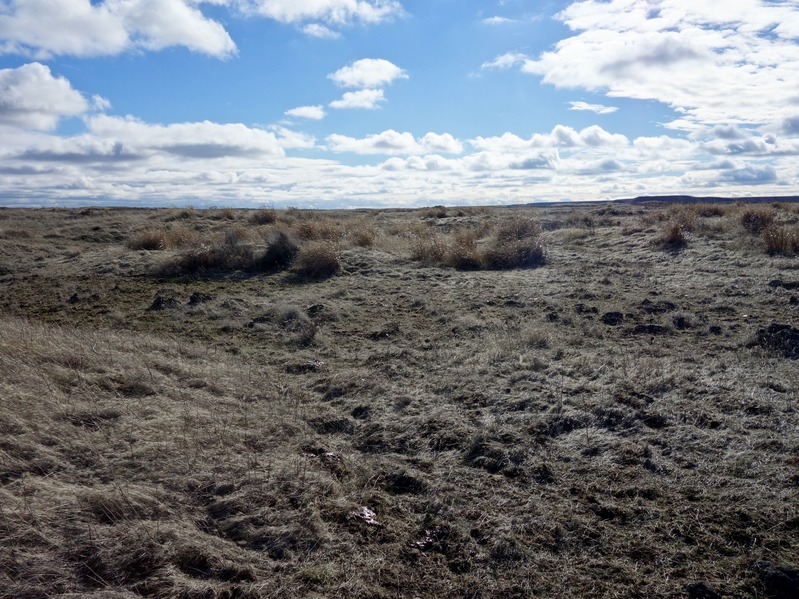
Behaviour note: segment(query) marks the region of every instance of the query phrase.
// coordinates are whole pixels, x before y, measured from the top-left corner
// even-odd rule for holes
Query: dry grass
[[[327,241],[336,242],[342,239],[344,232],[338,223],[331,219],[327,218],[316,218],[312,219],[304,219],[297,222],[294,226],[294,233],[299,239],[311,241]]]
[[[184,226],[171,228],[158,228],[144,231],[135,235],[127,242],[127,246],[131,249],[142,250],[168,250],[189,247],[196,245],[199,241],[199,237],[196,231]]]
[[[749,207],[745,206],[740,208],[739,222],[744,229],[751,234],[756,235],[762,234],[763,230],[770,226],[774,222],[775,214],[772,208],[757,206]]]
[[[320,279],[327,278],[337,273],[341,268],[341,261],[339,249],[335,244],[329,241],[314,241],[302,246],[298,252],[292,268],[293,272],[305,277],[313,279]]]
[[[85,597],[104,598],[435,597],[770,597],[797,565],[799,427],[796,311],[799,264],[794,254],[768,256],[739,223],[739,206],[724,216],[698,214],[689,250],[667,260],[651,240],[672,218],[667,207],[612,205],[579,207],[447,209],[447,217],[422,219],[418,211],[286,214],[264,227],[237,210],[229,220],[199,209],[179,222],[223,253],[191,276],[163,276],[157,266],[182,259],[193,247],[151,252],[128,248],[130,232],[170,228],[175,210],[2,210],[3,229],[27,232],[24,238],[0,237],[0,543],[0,598]],[[546,242],[546,262],[533,269],[485,270],[484,255],[496,247]],[[341,241],[295,239],[296,223],[330,219],[345,233]],[[350,232],[357,226],[375,231],[374,245],[355,244]],[[774,207],[775,226],[792,232],[794,213]],[[312,278],[329,261],[338,275]],[[420,242],[420,253],[429,263],[409,257]],[[706,221],[724,225],[708,234]]]
[[[799,228],[795,226],[794,227],[774,225],[772,224],[765,228],[762,233],[763,240],[766,251],[769,255],[774,255],[778,254],[785,255],[793,255],[799,253]]]

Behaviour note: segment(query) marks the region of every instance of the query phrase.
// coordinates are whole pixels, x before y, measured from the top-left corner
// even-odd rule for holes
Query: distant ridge
[[[741,197],[737,198],[708,196],[698,197],[687,195],[667,195],[663,196],[641,196],[631,199],[621,199],[616,201],[620,203],[631,204],[639,204],[655,202],[676,203],[725,203],[746,202],[753,203],[776,202],[799,202],[799,196],[771,196]]]
[[[787,196],[732,197],[675,195],[664,195],[660,196],[640,196],[633,198],[622,198],[611,200],[582,200],[549,202],[543,201],[525,203],[524,206],[539,207],[569,205],[567,206],[582,205],[592,205],[612,203],[635,205],[654,203],[681,203],[685,204],[696,203],[715,203],[730,204],[738,202],[757,203],[786,202],[799,202],[799,195]]]

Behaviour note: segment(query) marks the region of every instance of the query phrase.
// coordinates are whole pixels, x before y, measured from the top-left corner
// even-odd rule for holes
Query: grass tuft
[[[327,241],[314,241],[300,248],[298,252],[292,268],[293,272],[304,277],[315,279],[323,279],[335,275],[341,268],[341,261],[339,251],[337,247],[334,243]]]
[[[799,228],[794,227],[770,225],[762,231],[762,236],[766,252],[770,255],[791,255],[799,253]]]
[[[741,225],[745,230],[754,235],[760,234],[774,222],[775,215],[773,209],[769,208],[752,206],[754,207],[744,207],[741,212],[739,217],[739,221]]]

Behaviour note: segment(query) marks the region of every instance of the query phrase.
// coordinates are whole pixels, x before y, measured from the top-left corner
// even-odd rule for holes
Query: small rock
[[[767,327],[758,329],[755,340],[749,343],[748,346],[757,346],[782,352],[785,357],[791,359],[799,359],[799,328],[784,324],[773,323]]]
[[[173,297],[164,297],[158,294],[151,305],[146,311],[159,311],[172,308],[176,308],[180,305],[177,299]]]
[[[688,585],[687,590],[689,599],[722,599],[722,595],[717,592],[705,582],[700,582]]]
[[[799,569],[783,564],[777,564],[767,561],[759,561],[754,564],[754,568],[763,584],[766,595],[769,599],[796,599],[799,595]]]
[[[213,295],[198,292],[194,292],[190,297],[188,303],[189,305],[194,306],[209,301],[213,299]]]
[[[602,315],[602,322],[607,325],[612,326],[618,326],[624,322],[624,317],[623,313],[619,312],[608,312]]]

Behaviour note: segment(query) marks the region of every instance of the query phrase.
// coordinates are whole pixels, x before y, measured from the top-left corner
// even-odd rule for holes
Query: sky
[[[799,0],[0,0],[0,206],[81,206],[86,205],[374,208],[612,199],[669,194],[736,197],[799,194]]]

